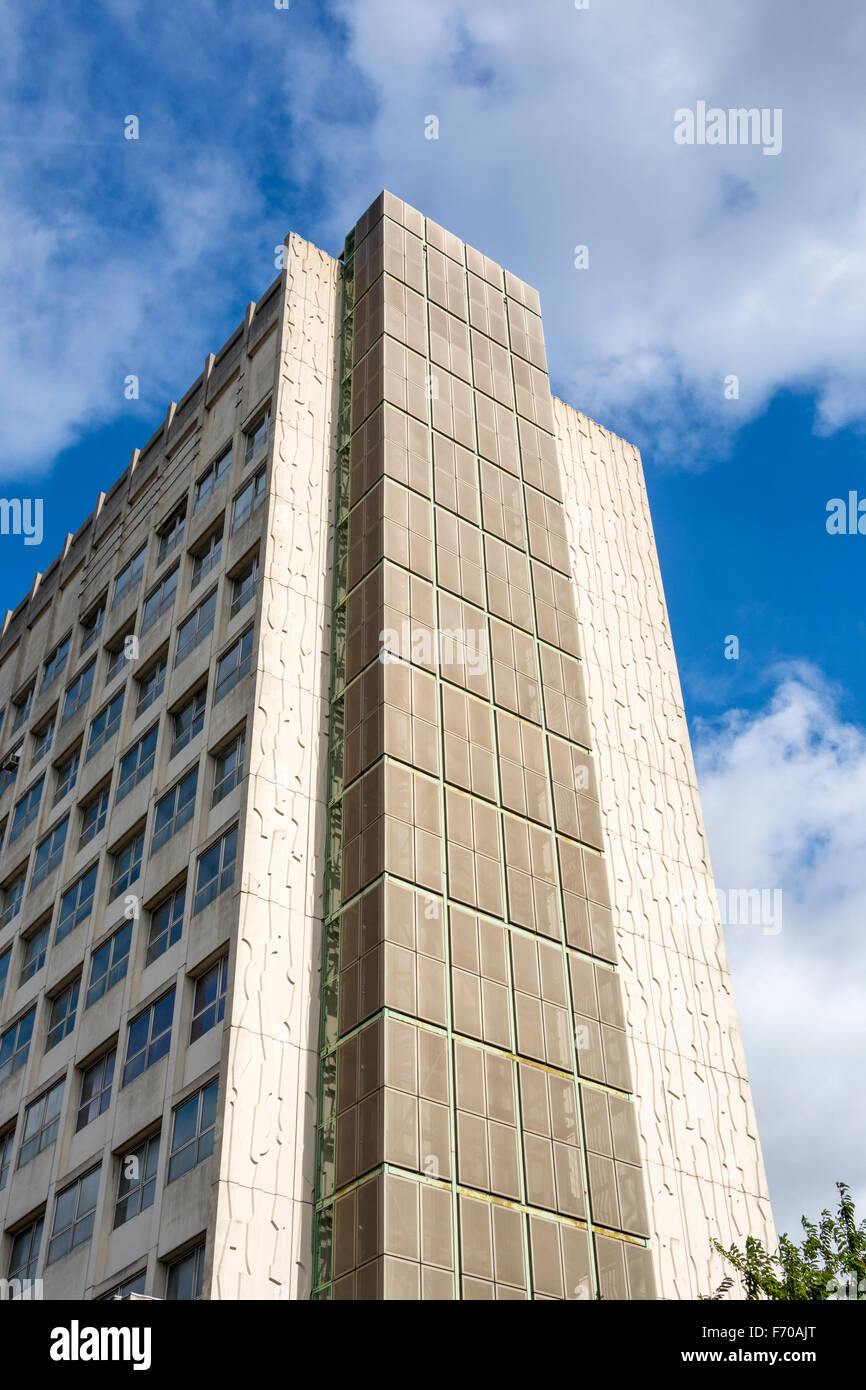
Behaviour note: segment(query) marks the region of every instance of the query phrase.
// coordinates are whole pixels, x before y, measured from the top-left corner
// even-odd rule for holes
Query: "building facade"
[[[396,1299],[696,1298],[717,1276],[711,1240],[772,1239],[773,1227],[639,457],[635,450],[551,396],[537,293],[391,194],[382,194],[349,235],[339,261],[290,235],[281,274],[153,437],[5,623],[0,644],[0,1273],[58,1299],[138,1292],[159,1298]]]

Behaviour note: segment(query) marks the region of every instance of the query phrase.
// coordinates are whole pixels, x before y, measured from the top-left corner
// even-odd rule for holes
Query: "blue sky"
[[[863,68],[866,16],[858,0],[727,0],[594,0],[581,12],[568,0],[295,0],[283,11],[270,0],[179,0],[169,8],[132,0],[55,4],[7,0],[0,11],[0,260],[4,289],[0,326],[0,487],[4,495],[45,498],[45,539],[39,548],[5,537],[1,604],[12,609],[126,463],[275,275],[274,251],[290,228],[336,254],[348,227],[385,185],[540,288],[555,391],[641,448],[719,886],[782,886],[786,929],[776,938],[732,927],[727,936],[779,1227],[831,1201],[833,1180],[844,1176],[866,1203],[866,1119],[851,1110],[866,1033],[859,987],[866,961],[866,855],[866,622],[862,602],[866,537],[826,534],[827,500],[866,489],[866,223]],[[698,102],[782,109],[784,141],[777,157],[751,146],[683,147],[673,142],[674,112]],[[126,374],[140,377],[141,399],[124,400]],[[127,115],[139,117],[140,139],[122,138]],[[739,660],[724,659],[726,636],[739,637]],[[439,117],[439,140],[424,139],[427,115]],[[725,399],[724,380],[739,377],[739,399]],[[588,269],[575,269],[576,246],[588,247]]]

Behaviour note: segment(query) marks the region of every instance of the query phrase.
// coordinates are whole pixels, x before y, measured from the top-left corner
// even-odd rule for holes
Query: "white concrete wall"
[[[652,1207],[653,1247],[660,1298],[690,1299],[710,1292],[723,1276],[721,1260],[711,1252],[711,1239],[741,1244],[750,1233],[773,1245],[775,1238],[767,1186],[714,887],[692,755],[639,453],[636,449],[561,402],[554,404],[590,709],[611,872],[614,912],[632,1046],[639,1128]]]
[[[211,1297],[305,1299],[311,1291],[320,966],[326,819],[331,618],[333,477],[336,459],[336,381],[339,347],[340,263],[293,235],[287,240],[284,313],[278,369],[273,466],[263,553],[261,619],[243,844],[239,922],[227,1022],[227,1069],[213,1249]]]

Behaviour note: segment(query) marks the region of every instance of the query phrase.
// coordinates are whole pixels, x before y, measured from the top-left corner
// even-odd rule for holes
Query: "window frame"
[[[193,515],[212,497],[226,474],[231,468],[234,442],[230,441],[213,460],[204,471],[196,482],[195,487],[193,507]],[[213,479],[205,492],[201,491],[208,479]]]
[[[153,772],[155,765],[159,732],[158,719],[127,751],[119,761],[117,786],[115,792],[115,807],[119,804],[136,786]],[[128,763],[132,770],[124,771]],[[134,763],[129,762],[134,758]]]
[[[154,854],[173,838],[175,834],[194,818],[198,793],[198,778],[199,766],[197,762],[161,797],[155,802],[150,852]],[[172,801],[175,805],[171,816],[160,824],[161,808]],[[180,805],[180,796],[182,789],[187,788],[191,782],[191,791],[187,791],[185,801]]]
[[[266,482],[267,465],[256,471],[233,498],[230,535],[236,534],[241,528],[254,514],[262,503],[267,491]],[[241,499],[245,498],[248,493],[251,498],[249,508],[239,506]]]
[[[64,817],[53,826],[36,846],[30,880],[30,892],[59,867],[63,859],[68,837],[70,816],[68,812]],[[40,855],[46,846],[51,846],[41,865],[39,861]],[[59,845],[55,843],[57,836],[62,832]]]
[[[195,885],[191,917],[196,915],[213,902],[233,885],[237,865],[239,826],[237,823],[225,831],[203,851],[197,856]],[[201,866],[213,852],[219,848],[219,866],[216,873],[204,884],[200,883]],[[223,882],[228,871],[225,861],[224,849],[229,840],[233,840],[233,854],[230,862],[231,876]],[[217,884],[216,892],[204,898],[205,892],[213,883]]]
[[[50,999],[46,1034],[45,1053],[51,1050],[71,1034],[76,1026],[82,978],[80,973]],[[59,1015],[55,1022],[55,1012],[63,1001],[71,1001]]]
[[[80,742],[66,754],[61,761],[53,764],[56,782],[53,804],[55,806],[68,794],[75,788],[81,764],[82,746]],[[67,776],[67,780],[62,782],[61,777],[65,768],[72,768],[71,779]]]
[[[80,709],[85,707],[89,700],[93,690],[96,667],[96,656],[74,677],[64,691],[64,702],[60,720],[60,728]]]
[[[196,606],[193,610],[177,627],[173,669],[175,669],[192,654],[213,631],[216,619],[218,589],[216,585]],[[200,625],[200,613],[210,606],[209,616],[204,620],[204,626]],[[193,633],[193,640],[181,640],[185,629],[190,629]]]
[[[151,1207],[155,1200],[156,1183],[160,1149],[161,1131],[156,1130],[143,1138],[131,1148],[119,1154],[118,1182],[115,1195],[112,1228],[114,1231]],[[130,1158],[141,1162],[138,1180],[127,1179],[124,1173],[124,1165]],[[124,1205],[122,1218],[120,1214],[121,1204],[128,1204],[136,1197],[135,1210],[130,1210],[128,1205]],[[129,1184],[124,1192],[124,1183]],[[137,1157],[143,1154],[143,1161]]]
[[[214,677],[214,706],[250,673],[254,643],[254,624],[250,624],[217,660]],[[219,676],[223,664],[237,651],[240,657],[228,675]],[[249,651],[243,656],[243,647],[249,638]]]
[[[173,1108],[171,1116],[171,1131],[165,1182],[167,1186],[192,1171],[213,1154],[218,1107],[219,1079],[218,1074]],[[178,1117],[185,1111],[189,1110],[194,1104],[196,1109],[194,1127],[189,1137],[177,1146],[177,1129]],[[193,1161],[187,1166],[174,1163],[178,1156],[191,1149],[193,1153]],[[208,1103],[207,1098],[213,1092],[212,1102]],[[207,1150],[202,1152],[202,1140]],[[203,1128],[202,1120],[209,1120]]]
[[[115,609],[123,602],[125,598],[135,590],[143,577],[146,566],[148,545],[146,541],[115,576],[112,593],[111,610]],[[122,583],[128,574],[133,576],[126,583]]]
[[[229,621],[233,620],[246,607],[249,602],[254,601],[258,592],[260,573],[260,559],[258,549],[231,577],[232,590],[229,611]],[[243,585],[246,581],[244,577],[249,571],[252,581],[242,598],[243,588],[238,593],[238,585]]]
[[[226,742],[212,754],[213,766],[213,777],[211,803],[211,810],[244,780],[246,763],[246,725],[236,735]],[[236,759],[233,769],[219,777],[220,764],[225,764],[228,757],[238,749],[240,744],[240,752]]]
[[[145,969],[181,939],[186,911],[186,880],[161,899],[149,913],[148,936],[145,954]],[[167,907],[168,913],[166,925],[155,935],[154,930],[156,917]],[[165,937],[167,943],[155,951],[154,947]],[[181,898],[179,919],[177,915],[177,900]]]
[[[64,638],[57,642],[43,665],[42,676],[39,688],[40,695],[60,676],[67,665],[71,649],[72,635],[71,630]]]
[[[16,1073],[28,1060],[36,1020],[36,1008],[35,1004],[8,1024],[0,1035],[0,1083]],[[4,1047],[7,1038],[15,1034],[15,1040],[11,1048],[6,1048],[6,1054],[4,1058]],[[29,1023],[29,1028],[25,1029],[26,1037],[24,1043],[20,1041],[22,1026]],[[10,1061],[15,1065],[9,1066]]]
[[[62,1112],[65,1084],[65,1077],[52,1085],[26,1107],[24,1113],[24,1121],[16,1166],[16,1171],[23,1167],[56,1141]],[[39,1106],[38,1126],[28,1134],[31,1116],[35,1114]],[[46,1119],[48,1104],[52,1097],[56,1097],[56,1111]]]
[[[90,723],[85,763],[93,757],[114,737],[120,726],[123,713],[126,692],[124,687],[115,694],[99,711],[93,718]],[[99,720],[105,716],[105,723],[99,734],[95,738],[94,733]]]
[[[62,1258],[80,1245],[91,1239],[95,1228],[101,1178],[101,1164],[99,1164],[56,1193],[51,1234],[45,1261],[46,1267]],[[74,1213],[71,1220],[58,1229],[57,1222],[63,1199],[74,1192]],[[54,1253],[55,1246],[68,1232],[71,1238],[65,1247]],[[89,1201],[92,1187],[92,1205],[82,1208],[81,1203],[83,1194]],[[83,1233],[78,1234],[80,1227]]]
[[[180,570],[179,565],[175,565],[150,592],[145,598],[142,609],[140,628],[140,636],[144,636],[175,603],[178,591]],[[154,616],[148,616],[148,606],[153,599],[158,597],[159,601]],[[166,600],[165,593],[166,589],[170,584],[170,598]]]
[[[112,855],[112,877],[109,884],[109,903],[128,891],[132,884],[138,881],[141,874],[144,855],[144,830],[140,830],[128,838]],[[119,874],[117,870],[117,862],[129,853],[132,855],[126,868]],[[115,886],[123,880],[122,887]],[[138,850],[137,858],[135,854],[136,846]]]
[[[121,1089],[132,1082],[170,1052],[174,1020],[176,988],[172,986],[127,1022],[127,1034],[125,1056],[121,1077]],[[153,1032],[153,1023],[158,1009],[170,1000],[170,1005],[168,1026],[155,1035]],[[132,1041],[133,1029],[147,1018],[147,1029],[143,1043],[134,1053],[130,1054],[130,1045]],[[140,1057],[144,1058],[141,1067],[137,1067],[130,1073],[131,1063]],[[158,1043],[159,1049],[152,1055],[154,1048]]]
[[[101,1053],[90,1063],[80,1069],[82,1073],[75,1132],[77,1133],[104,1113],[110,1106],[116,1072],[117,1056],[116,1044]],[[98,1086],[89,1097],[84,1095],[87,1079],[99,1068]],[[88,1113],[96,1102],[95,1114]]]
[[[84,1011],[97,1002],[126,977],[131,956],[133,923],[126,920],[113,930],[110,934],[91,950],[89,978],[85,998]],[[97,960],[107,951],[105,969],[97,976],[95,972]],[[119,954],[125,947],[125,954]]]
[[[95,891],[98,880],[98,860],[77,877],[61,895],[57,926],[55,932],[54,944],[58,943],[89,918],[92,912],[95,899]],[[79,891],[92,874],[93,882],[89,897],[83,900],[86,907],[82,915],[82,899]],[[71,913],[64,914],[64,903],[74,892],[76,896],[75,905]],[[64,925],[72,918],[72,925]]]
[[[199,1040],[224,1020],[227,994],[228,970],[228,952],[218,958],[213,964],[194,978],[194,989],[189,1041],[190,1046]],[[207,998],[207,982],[216,977],[216,992],[212,1000]],[[212,1013],[212,1021],[202,1022]],[[198,999],[201,988],[202,998]]]

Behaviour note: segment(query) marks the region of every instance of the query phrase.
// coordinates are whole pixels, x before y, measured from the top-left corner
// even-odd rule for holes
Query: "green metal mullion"
[[[328,765],[328,798],[323,935],[323,964],[320,1006],[316,1163],[316,1208],[314,1216],[314,1269],[315,1293],[331,1296],[333,1288],[333,1229],[330,1204],[326,1211],[321,1204],[325,1154],[325,1111],[328,1058],[327,1037],[328,1006],[333,994],[337,1020],[339,1016],[339,918],[333,907],[334,878],[338,868],[334,861],[334,841],[336,832],[340,834],[340,864],[342,860],[342,803],[338,808],[332,794],[337,779],[335,771],[338,743],[344,739],[344,726],[337,733],[336,706],[344,702],[342,664],[345,654],[345,641],[340,645],[339,610],[342,553],[347,556],[347,538],[345,506],[350,458],[351,415],[351,348],[354,289],[354,231],[346,239],[342,279],[338,436],[334,519],[335,531],[333,565],[331,652],[331,678]],[[329,1132],[334,1146],[336,1142],[336,1060],[335,1056]],[[329,1247],[327,1279],[320,1278],[324,1225],[328,1222]],[[332,972],[331,952],[336,950],[336,971]],[[342,760],[339,779],[342,784]]]

